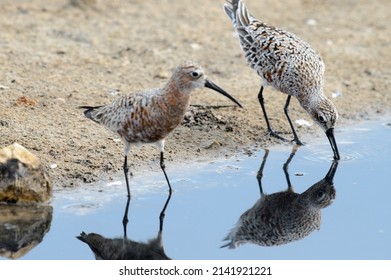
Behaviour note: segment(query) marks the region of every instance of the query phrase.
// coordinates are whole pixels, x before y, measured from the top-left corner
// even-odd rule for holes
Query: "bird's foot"
[[[281,140],[285,142],[289,142],[289,140],[285,138],[280,135],[281,132],[272,130],[273,129],[268,129],[267,135],[268,134],[270,136],[274,137]]]
[[[296,143],[296,145],[300,146],[304,146],[305,144],[305,143],[300,141],[298,138],[295,138],[290,141]]]

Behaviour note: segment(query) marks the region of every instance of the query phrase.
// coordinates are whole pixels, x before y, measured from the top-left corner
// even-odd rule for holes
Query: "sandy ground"
[[[167,169],[184,162],[230,156],[240,153],[250,153],[255,150],[279,142],[266,136],[265,124],[257,98],[260,80],[246,63],[231,24],[222,8],[224,1],[201,0],[159,1],[130,0],[126,1],[81,0],[29,1],[1,0],[0,8],[0,147],[17,142],[36,153],[47,167],[57,187],[71,187],[83,182],[90,182],[122,174],[123,145],[113,133],[85,118],[78,106],[107,104],[118,95],[163,85],[176,65],[187,59],[197,60],[204,68],[210,79],[241,101],[245,109],[234,108],[230,101],[207,89],[196,91],[192,98],[192,105],[183,124],[168,137],[166,143]],[[390,83],[391,1],[375,0],[339,1],[296,0],[286,1],[262,0],[245,0],[246,4],[257,18],[290,31],[301,37],[323,56],[326,66],[325,92],[327,96],[339,95],[333,99],[340,113],[339,127],[390,112],[391,103]],[[289,134],[290,130],[283,113],[283,107],[286,96],[268,87],[265,92],[269,114],[274,128]],[[133,148],[130,158],[131,170],[158,170],[158,153],[155,147]],[[325,136],[317,126],[297,127],[301,139],[311,146],[312,135]],[[291,114],[294,120],[310,118],[294,100],[291,104]]]

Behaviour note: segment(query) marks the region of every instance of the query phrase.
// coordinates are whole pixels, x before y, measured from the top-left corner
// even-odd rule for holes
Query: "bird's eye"
[[[318,191],[317,194],[318,199],[323,199],[325,196],[325,192],[321,191]]]
[[[191,72],[191,76],[195,78],[199,77],[200,75],[200,73],[196,71],[192,71],[194,72]]]
[[[322,123],[326,122],[325,118],[321,115],[318,115],[318,121]]]

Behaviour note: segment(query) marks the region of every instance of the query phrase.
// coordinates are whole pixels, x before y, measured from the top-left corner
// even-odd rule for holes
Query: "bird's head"
[[[194,89],[199,88],[206,87],[211,89],[225,96],[231,100],[235,103],[240,107],[243,107],[238,101],[221,88],[208,79],[202,68],[195,62],[188,61],[183,63],[176,67],[173,73],[171,80],[174,81],[179,91],[190,94]]]
[[[338,112],[334,104],[328,99],[324,97],[320,102],[315,105],[317,106],[311,106],[310,115],[314,122],[318,124],[323,130],[326,134],[329,140],[331,146],[333,150],[335,159],[340,159],[340,157],[335,139],[334,134],[334,128],[336,123],[338,119]]]

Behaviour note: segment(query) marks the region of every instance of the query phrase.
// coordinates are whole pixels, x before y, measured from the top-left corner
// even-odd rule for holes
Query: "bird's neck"
[[[313,108],[317,106],[318,104],[322,102],[322,100],[326,98],[323,93],[323,90],[319,89],[310,89],[310,90],[300,95],[302,95],[303,96],[298,96],[298,100],[301,105],[307,112],[311,112]]]
[[[165,94],[164,94],[163,98],[165,103],[167,107],[167,113],[168,113],[174,118],[180,118],[180,122],[181,121],[189,105],[190,101],[190,91],[189,93],[185,92],[181,89],[178,86],[175,82],[170,80],[166,85],[164,89]]]

